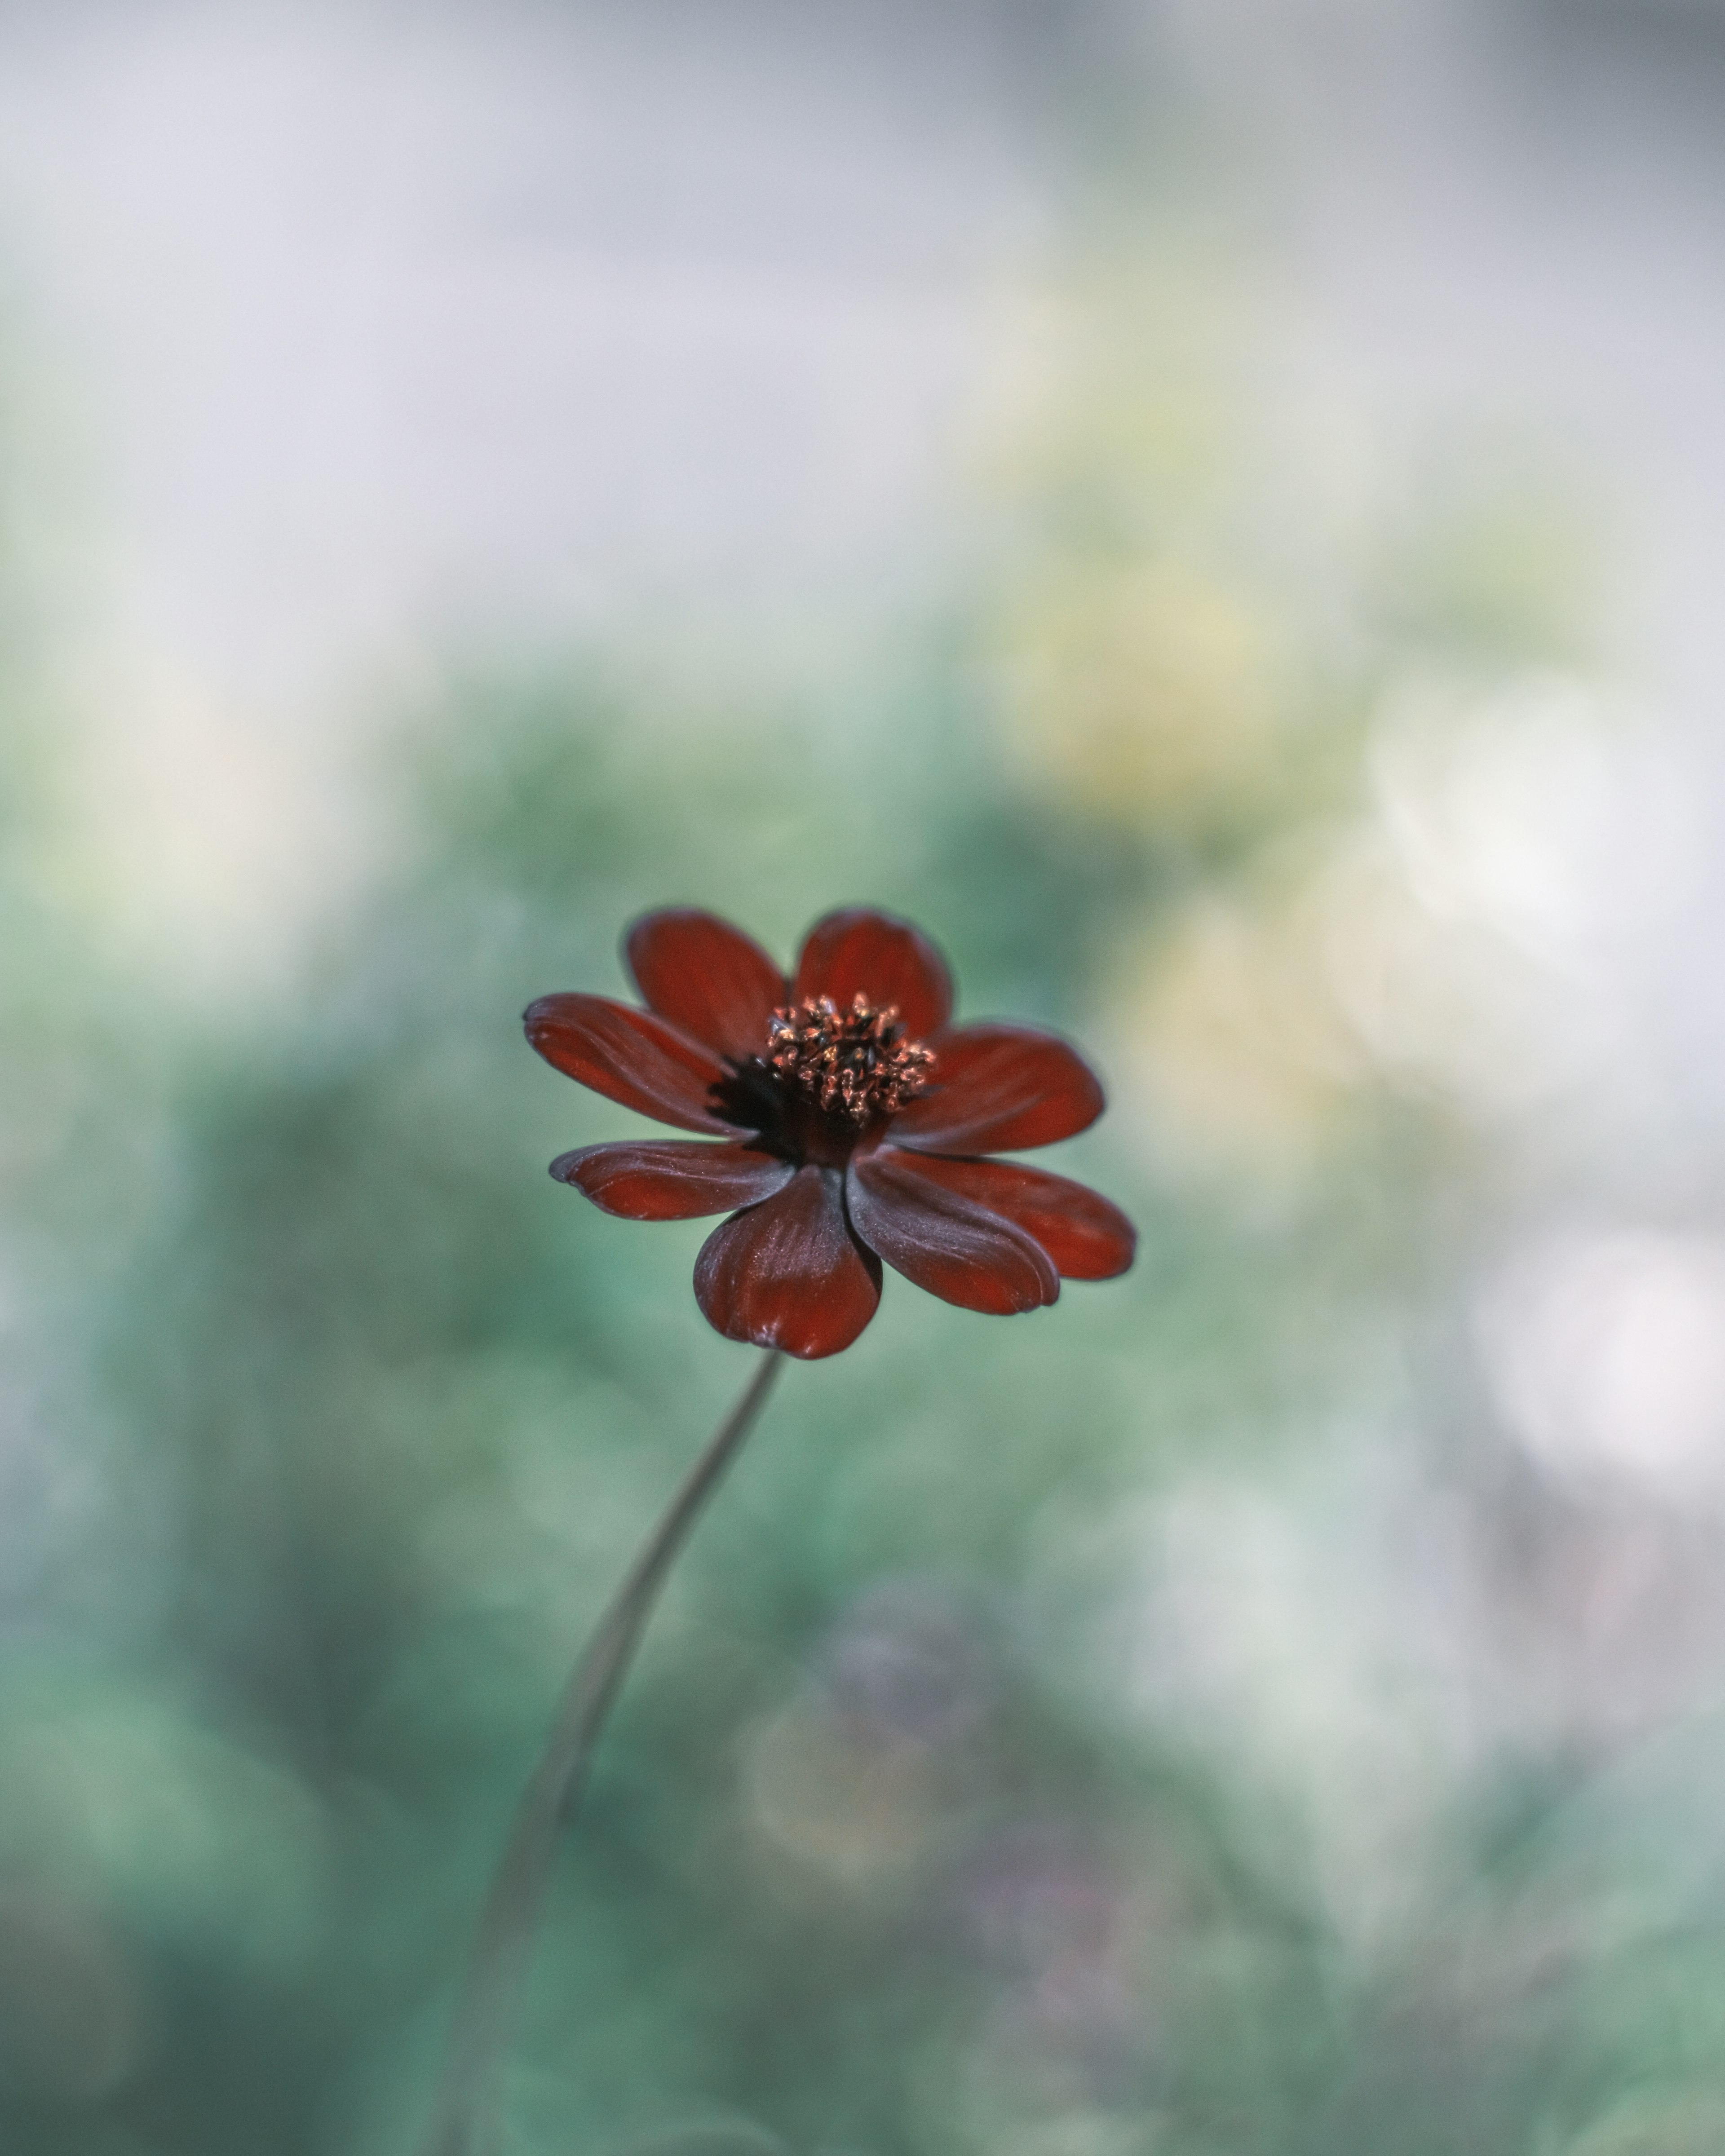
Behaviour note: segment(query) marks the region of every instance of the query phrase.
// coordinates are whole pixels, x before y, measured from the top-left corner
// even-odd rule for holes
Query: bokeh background
[[[828,906],[870,900],[916,917],[951,954],[966,1010],[1055,1023],[1094,1051],[1111,1111],[1050,1162],[1119,1197],[1142,1227],[1137,1270],[1010,1322],[954,1312],[897,1281],[854,1350],[790,1373],[685,1563],[627,1694],[557,1888],[506,2090],[506,2156],[1707,2156],[1725,2149],[1725,13],[1712,0],[732,0],[212,7],[20,3],[0,18],[0,2148],[16,2156],[411,2156],[481,1884],[575,1645],[747,1368],[690,1295],[703,1227],[610,1222],[543,1173],[554,1152],[632,1127],[527,1053],[517,1014],[547,989],[621,991],[619,931],[655,903],[710,905],[784,952]]]

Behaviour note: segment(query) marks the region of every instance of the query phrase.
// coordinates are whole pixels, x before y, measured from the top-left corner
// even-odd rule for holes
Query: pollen
[[[893,1114],[925,1089],[936,1061],[934,1052],[921,1042],[903,1040],[897,1005],[875,1008],[860,992],[844,1012],[827,996],[775,1010],[769,1021],[768,1064],[782,1080],[815,1098],[822,1110],[861,1127],[879,1116]]]

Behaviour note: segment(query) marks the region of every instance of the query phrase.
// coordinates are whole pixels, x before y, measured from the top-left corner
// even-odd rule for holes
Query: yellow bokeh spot
[[[746,1748],[744,1777],[754,1824],[778,1847],[842,1883],[861,1886],[907,1865],[921,1854],[932,1825],[934,1801],[927,1755],[916,1745],[871,1739],[806,1702],[798,1702],[758,1726]]]
[[[1272,775],[1281,665],[1278,643],[1263,614],[1234,590],[1178,560],[1137,560],[1086,567],[1022,606],[1006,655],[1007,716],[1011,741],[1030,775],[1086,809],[1133,823],[1201,814],[1250,793]]]
[[[1194,906],[1169,939],[1138,959],[1123,999],[1128,1016],[1123,1075],[1139,1096],[1141,1122],[1161,1154],[1273,1178],[1301,1170],[1321,1147],[1363,1065],[1328,983],[1322,919],[1303,896],[1259,911],[1213,897]]]

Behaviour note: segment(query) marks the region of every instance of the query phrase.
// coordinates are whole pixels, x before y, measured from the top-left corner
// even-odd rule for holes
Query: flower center
[[[768,1064],[782,1081],[813,1097],[825,1112],[843,1116],[860,1127],[878,1116],[892,1114],[927,1086],[936,1058],[923,1043],[903,1040],[897,1005],[875,1008],[860,992],[843,1013],[830,998],[824,997],[775,1010],[769,1021]]]

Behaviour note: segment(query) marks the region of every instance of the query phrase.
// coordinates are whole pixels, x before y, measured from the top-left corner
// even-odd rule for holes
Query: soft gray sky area
[[[1164,0],[1163,5],[485,7],[191,7],[13,8],[0,28],[0,261],[23,356],[25,433],[103,741],[121,853],[154,846],[141,873],[173,921],[293,916],[295,863],[339,853],[331,766],[359,713],[464,643],[529,644],[625,617],[883,615],[963,538],[969,434],[1013,290],[1040,275],[1126,165],[1255,268],[1261,373],[1297,427],[1387,473],[1500,433],[1558,454],[1614,533],[1606,644],[1627,698],[1669,726],[1712,798],[1725,686],[1712,581],[1725,552],[1725,12],[1700,5],[1464,5],[1464,0]],[[1697,1064],[1722,1040],[1692,961],[1725,899],[1693,891],[1651,938],[1635,907],[1620,968]]]
[[[0,230],[42,362],[76,384],[116,564],[118,602],[136,634],[247,698],[292,706],[408,639],[471,627],[557,629],[665,590],[688,594],[839,578],[916,542],[937,504],[942,446],[973,357],[978,286],[1024,249],[1037,216],[986,37],[901,23],[902,77],[885,71],[878,38],[727,37],[692,8],[613,13],[196,9],[167,7],[13,18],[3,62]]]
[[[1725,329],[1725,27],[1701,9],[1464,7],[1456,0],[1092,7],[336,9],[292,8],[15,9],[0,35],[0,241],[18,312],[93,481],[88,511],[115,555],[115,603],[135,634],[250,700],[329,686],[396,642],[456,624],[563,626],[642,595],[855,583],[927,550],[1000,285],[1036,265],[1084,169],[1159,129],[1192,161],[1190,187],[1251,234],[1281,290],[1291,395],[1315,382],[1394,436],[1496,419],[1568,434],[1627,515],[1635,655],[1695,706],[1720,685],[1700,629],[1725,511],[1725,427],[1715,388]]]

